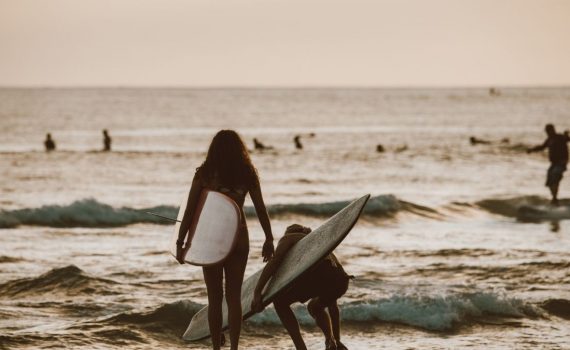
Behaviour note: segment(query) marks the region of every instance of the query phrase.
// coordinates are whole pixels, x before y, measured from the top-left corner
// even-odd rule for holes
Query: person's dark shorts
[[[561,180],[563,176],[563,174],[566,170],[566,165],[564,164],[552,164],[549,168],[547,172],[547,175],[546,186],[549,187],[553,186],[558,185]]]
[[[323,305],[328,305],[338,299],[345,294],[348,288],[350,278],[342,268],[333,268],[325,262],[321,264],[294,283],[294,285],[285,293],[287,301],[292,302],[297,302],[305,303],[310,299],[318,297]]]

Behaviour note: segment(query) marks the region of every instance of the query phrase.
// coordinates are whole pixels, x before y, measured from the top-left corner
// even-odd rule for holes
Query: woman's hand
[[[184,250],[183,247],[184,246],[178,245],[177,246],[176,260],[180,263],[178,264],[183,264],[185,263],[183,255]]]
[[[273,239],[271,239],[267,238],[264,243],[263,245],[262,252],[263,262],[267,262],[268,261],[272,258],[274,254],[274,250]]]

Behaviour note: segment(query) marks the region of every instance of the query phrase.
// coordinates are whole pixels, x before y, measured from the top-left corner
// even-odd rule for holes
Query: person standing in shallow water
[[[106,151],[111,151],[111,146],[112,140],[108,133],[109,132],[105,129],[101,132],[103,132],[103,150]]]
[[[46,135],[46,139],[44,142],[45,150],[48,152],[53,151],[56,149],[56,145],[52,138],[51,133],[47,133]]]
[[[554,125],[550,124],[546,124],[545,130],[547,137],[543,144],[529,149],[528,148],[527,153],[537,152],[548,148],[549,154],[549,159],[551,163],[547,173],[546,187],[549,187],[552,197],[551,203],[554,205],[558,205],[558,193],[559,185],[564,173],[567,169],[567,165],[569,157],[567,144],[570,140],[568,132],[567,130],[564,134],[557,134]]]
[[[234,249],[223,263],[211,266],[203,267],[203,272],[207,290],[208,302],[208,320],[213,349],[220,349],[221,344],[223,285],[223,281],[225,276],[225,289],[228,312],[229,333],[231,349],[237,349],[241,330],[242,319],[241,296],[241,289],[249,251],[249,243],[248,232],[243,208],[245,197],[249,193],[266,238],[262,250],[263,261],[268,261],[272,258],[274,251],[273,238],[270,222],[263,199],[258,176],[245,145],[237,133],[232,130],[222,130],[216,134],[211,143],[205,161],[197,169],[193,179],[185,213],[181,222],[177,245],[177,259],[180,264],[184,263],[182,254],[186,245],[192,242],[185,242],[193,215],[202,190],[214,190],[225,194],[234,200],[241,209],[241,222],[236,245]]]

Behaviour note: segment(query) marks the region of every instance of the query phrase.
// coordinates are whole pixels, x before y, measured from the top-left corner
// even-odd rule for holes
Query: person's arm
[[[259,220],[263,230],[266,238],[262,249],[262,253],[263,261],[266,262],[270,260],[274,253],[273,238],[270,222],[266,207],[264,203],[260,186],[259,181],[256,181],[254,186],[250,190],[250,195],[256,211]]]
[[[527,153],[529,153],[541,151],[547,148],[548,146],[549,139],[546,139],[543,144],[542,144],[538,146],[527,149]]]
[[[281,242],[277,247],[274,257],[267,263],[262,272],[255,288],[251,306],[254,312],[259,312],[263,310],[262,300],[261,296],[264,288],[267,283],[273,276],[277,270],[289,249],[297,242],[293,239],[286,239]]]
[[[181,222],[177,240],[176,244],[177,248],[177,255],[176,259],[180,264],[184,264],[184,260],[182,256],[184,243],[190,227],[192,216],[200,196],[203,186],[197,175],[195,175],[192,183],[184,215]],[[186,245],[190,244],[190,242],[186,242]]]

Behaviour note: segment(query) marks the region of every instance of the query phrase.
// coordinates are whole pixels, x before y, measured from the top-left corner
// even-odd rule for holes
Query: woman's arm
[[[184,242],[188,233],[189,228],[191,223],[192,215],[199,199],[199,197],[203,187],[198,175],[195,175],[191,186],[189,195],[183,218],[180,227],[178,235],[178,239],[176,243],[177,247],[177,259],[180,264],[185,264],[182,256]],[[191,242],[186,242],[187,245]]]
[[[273,237],[269,218],[266,207],[263,200],[262,193],[260,187],[259,181],[256,181],[252,189],[250,189],[250,195],[256,211],[259,220],[263,230],[265,234],[266,240],[263,246],[262,252],[263,260],[264,262],[269,261],[273,255],[274,251],[273,242]]]

